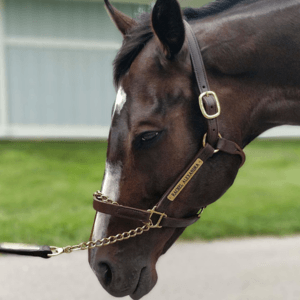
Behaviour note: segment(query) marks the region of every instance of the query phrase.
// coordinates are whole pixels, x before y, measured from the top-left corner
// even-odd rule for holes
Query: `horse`
[[[260,134],[273,127],[281,125],[300,125],[300,37],[299,0],[217,0],[199,9],[188,8],[182,11],[176,0],[157,0],[151,13],[143,15],[136,20],[125,15],[105,0],[107,10],[111,18],[123,36],[123,44],[114,61],[114,81],[117,91],[116,101],[113,108],[102,193],[113,200],[114,204],[142,211],[150,209],[151,215],[156,214],[156,221],[150,226],[158,228],[167,215],[177,220],[197,215],[198,211],[219,199],[233,183],[237,175],[241,162],[240,156],[218,150],[218,140],[225,139],[233,141],[237,148],[243,149]],[[149,229],[146,224],[142,229],[140,220],[97,211],[91,235],[91,241],[111,236],[118,237],[106,240],[108,246],[89,249],[89,264],[103,287],[112,295],[118,297],[129,295],[133,299],[139,299],[151,291],[157,282],[156,263],[159,257],[166,252],[183,232],[185,227],[164,227],[160,229]],[[197,74],[190,57],[191,53],[188,43],[186,22],[191,27],[202,56],[209,84],[218,97],[221,111],[218,110],[218,130],[216,138],[210,141],[205,136],[211,126],[198,104],[199,92]],[[195,156],[207,144],[211,144],[214,153],[201,166],[201,171],[195,173],[184,188],[164,211],[157,214],[153,207],[189,165]],[[113,243],[121,237],[120,233],[137,227],[138,236],[129,239],[131,233],[124,234],[122,242]]]

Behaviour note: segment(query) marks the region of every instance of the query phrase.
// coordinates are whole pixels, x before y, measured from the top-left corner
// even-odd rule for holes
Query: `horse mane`
[[[154,35],[152,30],[150,18],[151,14],[149,13],[145,13],[139,17],[138,25],[133,28],[126,36],[120,49],[113,63],[114,67],[114,83],[117,87],[121,78],[121,77],[125,75],[128,70],[135,59],[144,47],[153,36]],[[183,15],[185,19],[190,20],[195,20],[202,19],[206,17],[220,13],[240,3],[249,3],[259,1],[257,0],[216,0],[202,7],[197,9],[187,8],[183,10]]]
[[[185,16],[187,20],[195,20],[218,14],[227,10],[238,4],[255,2],[258,0],[216,0],[214,1],[209,3],[200,8],[195,9],[191,8],[186,8],[184,11],[184,16]]]

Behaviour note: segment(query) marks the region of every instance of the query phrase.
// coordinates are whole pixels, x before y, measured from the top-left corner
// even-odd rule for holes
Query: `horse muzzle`
[[[119,261],[121,255],[115,256],[112,248],[111,251],[99,251],[99,249],[91,249],[89,252],[89,263],[93,271],[94,272],[103,288],[111,295],[117,297],[123,297],[128,295],[133,299],[140,299],[145,295],[150,292],[157,282],[157,274],[155,268],[155,264],[147,263],[142,259],[132,257]]]

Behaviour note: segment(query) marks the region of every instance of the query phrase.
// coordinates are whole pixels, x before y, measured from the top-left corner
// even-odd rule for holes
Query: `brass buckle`
[[[157,206],[154,206],[153,209],[148,209],[147,212],[150,212],[149,220],[150,224],[150,228],[162,228],[162,226],[160,226],[160,223],[163,217],[167,217],[168,216],[164,213],[159,212],[155,211],[155,210]],[[151,218],[153,215],[154,214],[160,215],[160,216],[156,224],[154,225],[152,220]]]
[[[200,109],[203,115],[206,119],[213,119],[219,116],[221,112],[220,104],[217,96],[215,92],[211,91],[205,91],[207,92],[203,92],[199,97],[199,103]],[[204,107],[203,101],[203,97],[205,96],[209,97],[207,96],[212,95],[215,99],[217,107],[217,112],[215,114],[211,115],[209,115],[206,111]]]

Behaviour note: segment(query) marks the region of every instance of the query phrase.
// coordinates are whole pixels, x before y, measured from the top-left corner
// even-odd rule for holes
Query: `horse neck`
[[[216,16],[207,18],[194,24],[194,29],[197,34],[212,89],[220,90],[224,126],[232,126],[228,129],[233,131],[243,147],[264,131],[273,127],[286,124],[295,125],[300,125],[300,37],[298,33],[300,28],[299,8],[300,4],[293,1],[272,1],[272,7],[269,1],[258,1],[245,7],[239,6]]]

